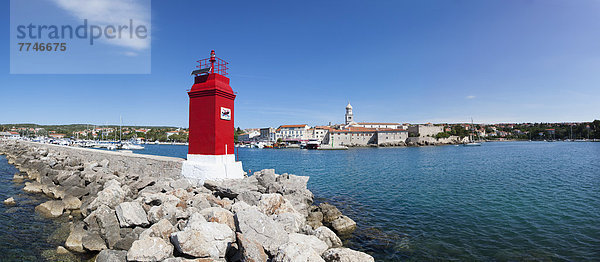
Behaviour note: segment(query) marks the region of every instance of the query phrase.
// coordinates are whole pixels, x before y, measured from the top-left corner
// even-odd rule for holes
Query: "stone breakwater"
[[[344,247],[338,235],[350,234],[356,227],[356,223],[344,215],[334,206],[324,203],[317,206],[313,205],[313,195],[307,188],[308,177],[285,174],[278,175],[271,169],[263,170],[241,180],[223,181],[206,181],[203,185],[179,176],[182,159],[63,147],[25,142],[0,141],[0,153],[6,155],[9,162],[21,171],[14,178],[26,180],[24,191],[44,194],[54,199],[38,205],[35,210],[47,217],[69,216],[70,232],[63,246],[57,247],[57,253],[76,253],[95,254],[95,261],[375,261],[370,255]]]

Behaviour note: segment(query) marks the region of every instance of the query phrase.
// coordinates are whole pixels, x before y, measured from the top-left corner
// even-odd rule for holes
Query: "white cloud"
[[[473,99],[477,97],[473,95],[472,95],[470,95],[465,98],[467,99]]]
[[[126,51],[128,52],[124,52],[122,53],[123,55],[133,57],[138,56],[138,53],[130,51]]]
[[[150,48],[150,0],[52,0],[61,8],[65,10],[78,19],[83,20],[88,19],[88,26],[92,24],[100,26],[103,28],[108,25],[115,25],[113,26],[125,25],[129,26],[130,19],[134,21],[134,27],[138,25],[143,25],[147,27],[148,33],[148,37],[144,39],[140,39],[136,37],[131,38],[127,37],[111,39],[101,38],[100,40],[105,43],[129,48],[138,51],[144,50]]]

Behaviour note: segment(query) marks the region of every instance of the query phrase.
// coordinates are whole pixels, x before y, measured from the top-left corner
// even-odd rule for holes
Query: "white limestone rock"
[[[365,253],[347,248],[333,248],[324,252],[322,256],[326,262],[373,262],[375,261],[373,257]]]
[[[10,197],[6,199],[2,202],[6,205],[15,205],[16,203],[13,197]]]
[[[119,204],[115,209],[119,223],[121,227],[144,226],[150,225],[147,218],[147,214],[139,203],[135,202],[124,202]]]
[[[275,262],[315,262],[324,261],[318,253],[311,248],[304,245],[301,245],[297,243],[289,242],[280,247],[272,261]]]
[[[327,244],[329,248],[333,248],[342,247],[342,242],[340,238],[330,229],[324,226],[322,226],[314,230],[314,235],[318,238],[323,241]]]
[[[231,199],[235,199],[238,195],[245,191],[258,191],[257,184],[255,180],[247,178],[241,179],[235,179],[224,181],[214,181],[208,180],[204,181],[204,187],[210,190],[215,194],[219,196]]]
[[[275,221],[283,226],[286,232],[291,233],[298,233],[302,229],[305,224],[305,218],[300,214],[296,212],[285,212],[287,213],[282,213],[273,216],[274,221]]]
[[[283,226],[276,222],[266,215],[260,212],[254,207],[247,208],[243,208],[235,214],[236,223],[238,231],[240,232],[249,238],[253,239],[263,246],[266,251],[271,255],[275,255],[279,247],[288,241],[288,236]]]
[[[341,216],[342,216],[342,213],[333,205],[326,203],[322,203],[318,206],[321,211],[323,216],[323,223],[324,223],[328,225]]]
[[[58,246],[56,250],[56,253],[60,255],[72,254],[71,253],[71,252],[64,247],[62,246]]]
[[[174,205],[170,203],[165,203],[165,204],[158,206],[152,206],[148,212],[147,217],[148,221],[151,223],[156,223],[162,219],[166,219],[170,221],[175,221],[176,216],[178,212],[178,208]]]
[[[102,160],[99,164],[99,166],[104,167],[105,167],[105,168],[109,166],[110,161],[106,159]]]
[[[239,247],[242,261],[266,262],[269,258],[264,249],[258,242],[252,239],[248,238],[242,234],[238,232],[236,232],[237,243]]]
[[[188,188],[193,186],[193,183],[189,180],[191,179],[184,178],[180,178],[180,179],[170,182],[170,186],[175,189],[179,188],[184,189],[188,189]]]
[[[77,186],[80,187],[85,187],[85,181],[82,179],[77,175],[74,175],[70,177],[61,182],[60,185],[67,187]]]
[[[87,232],[82,238],[82,244],[85,250],[94,251],[100,251],[107,248],[105,242],[99,234],[95,233]]]
[[[200,209],[200,210],[211,207],[211,206],[206,197],[209,194],[205,194],[201,193],[202,194],[197,194],[191,197],[186,201],[186,205],[189,207],[194,207]]]
[[[26,181],[25,186],[23,189],[25,192],[32,193],[42,193],[44,189],[46,186],[38,182],[27,182]]]
[[[258,205],[258,203],[262,195],[260,192],[252,191],[243,191],[245,192],[241,192],[236,198],[236,200],[244,201],[245,202],[251,205],[255,205],[254,206]]]
[[[102,205],[106,205],[111,208],[115,207],[119,204],[123,202],[126,195],[126,192],[121,188],[121,184],[116,180],[108,180],[104,185],[104,189],[98,193],[95,199],[91,202],[87,208],[90,212]]]
[[[122,250],[113,250],[105,249],[100,252],[97,256],[95,262],[126,262],[127,252],[128,251]]]
[[[84,166],[84,170],[89,171],[90,171],[99,166],[100,165],[96,162],[92,162],[90,163],[86,163]]]
[[[116,212],[108,207],[104,205],[97,209],[91,214],[87,218],[86,216],[86,221],[91,222],[90,220],[94,218],[100,230],[100,233],[105,236],[108,247],[112,249],[121,239],[119,222],[116,216]]]
[[[200,225],[207,222],[203,215],[199,213],[193,213],[189,218],[185,226],[187,228],[195,229],[196,228],[200,228]]]
[[[63,199],[66,195],[65,193],[60,186],[48,186],[43,188],[43,193],[50,197],[57,199]]]
[[[239,201],[239,200],[232,205],[231,210],[234,214],[238,213],[245,210],[252,208],[256,209],[256,207],[250,205],[243,201]]]
[[[79,223],[74,224],[71,226],[71,230],[69,235],[65,243],[65,247],[71,251],[81,253],[85,252],[84,251],[82,243],[82,239],[83,237],[86,233],[83,227],[84,227],[83,223],[79,222]]]
[[[355,230],[357,226],[355,221],[346,216],[342,215],[331,223],[332,228],[339,234],[347,234],[351,233]]]
[[[307,235],[295,233],[293,233],[289,235],[289,242],[312,248],[315,252],[320,255],[326,250],[329,248],[327,244],[323,241],[313,235]]]
[[[234,232],[226,225],[213,222],[207,222],[205,223],[201,223],[195,226],[186,227],[184,231],[181,231],[171,234],[171,241],[179,252],[195,257],[202,258],[211,258],[215,259],[224,258],[228,246],[235,241]]]
[[[173,246],[161,238],[157,237],[149,237],[140,239],[133,242],[131,247],[127,253],[127,261],[161,261],[167,258],[172,256],[173,252]]]
[[[235,231],[235,222],[233,213],[223,208],[219,207],[211,207],[201,210],[200,212],[208,222],[215,222],[229,226],[231,229]]]
[[[35,207],[35,210],[39,212],[43,215],[47,217],[54,218],[61,216],[63,213],[65,206],[62,201],[54,200],[50,201],[48,201],[39,205]]]
[[[149,228],[145,230],[141,233],[139,237],[140,239],[148,237],[159,237],[165,240],[166,241],[170,241],[170,236],[174,231],[175,233],[176,229],[169,221],[165,219],[161,219],[160,221],[154,224]]]
[[[176,206],[181,200],[175,196],[171,194],[161,193],[152,193],[145,192],[140,194],[143,198],[143,203],[144,203],[151,206],[158,206],[166,204]]]
[[[257,205],[258,210],[269,216],[276,214],[286,213],[291,212],[297,212],[290,203],[290,202],[285,199],[281,194],[274,193],[272,194],[262,194],[260,199]]]
[[[306,224],[310,226],[314,229],[315,229],[323,225],[322,223],[323,221],[323,213],[315,210],[308,213],[308,215],[306,219]]]
[[[298,176],[294,175],[282,174],[276,178],[277,183],[281,185],[281,190],[277,191],[280,193],[290,202],[296,211],[306,216],[308,213],[310,206],[312,205],[314,196],[311,191],[307,189],[308,176]]]
[[[65,207],[65,209],[72,210],[78,209],[80,208],[82,203],[79,199],[79,198],[71,196],[67,196],[63,198],[62,201]]]

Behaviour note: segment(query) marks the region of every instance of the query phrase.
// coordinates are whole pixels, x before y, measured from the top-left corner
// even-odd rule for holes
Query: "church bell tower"
[[[348,125],[354,122],[353,114],[352,109],[352,107],[350,103],[348,103],[348,105],[346,107],[345,120],[345,124]]]

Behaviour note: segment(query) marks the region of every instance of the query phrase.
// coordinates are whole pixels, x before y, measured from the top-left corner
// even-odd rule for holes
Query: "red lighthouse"
[[[229,84],[230,79],[226,77],[228,66],[227,62],[217,57],[213,49],[209,58],[198,60],[198,69],[193,71],[194,83],[188,94],[190,99],[189,110],[189,140],[188,157],[182,168],[182,174],[187,177],[203,180],[217,180],[243,178],[242,163],[235,161],[234,150],[234,101],[236,96]]]

